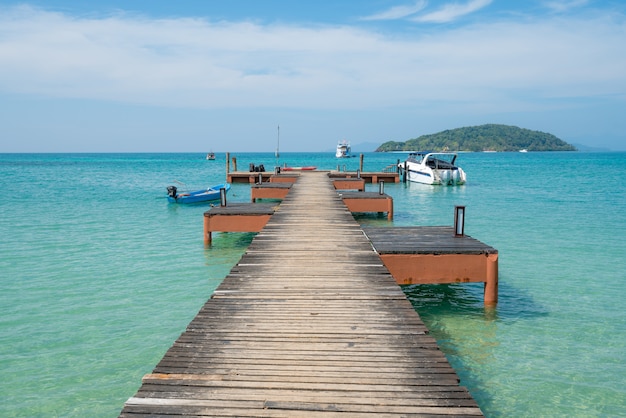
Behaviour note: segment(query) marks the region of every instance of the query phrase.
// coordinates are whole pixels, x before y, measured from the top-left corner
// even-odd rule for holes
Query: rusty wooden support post
[[[486,275],[486,279],[484,287],[484,304],[487,306],[493,306],[497,304],[498,298],[498,254],[487,254]]]
[[[210,245],[212,240],[212,233],[210,229],[210,217],[205,214],[204,216],[203,225],[203,240],[205,245]]]

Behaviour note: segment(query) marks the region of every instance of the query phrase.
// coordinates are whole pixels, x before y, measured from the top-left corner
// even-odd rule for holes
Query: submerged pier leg
[[[212,233],[210,227],[210,217],[205,215],[203,221],[203,240],[205,245],[210,245],[212,240]]]
[[[487,254],[486,273],[486,279],[484,287],[484,304],[487,306],[496,306],[498,299],[498,254]]]

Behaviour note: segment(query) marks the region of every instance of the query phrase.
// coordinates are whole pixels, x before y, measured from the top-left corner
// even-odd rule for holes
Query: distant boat
[[[522,149],[518,151],[522,153],[526,153],[529,151],[526,149]]]
[[[339,158],[347,158],[352,157],[351,153],[351,149],[350,142],[345,140],[343,140],[338,143],[336,151],[336,157]]]
[[[426,184],[435,185],[463,185],[466,181],[466,174],[461,168],[455,165],[457,154],[443,152],[439,153],[419,152],[414,153],[410,153],[406,161],[399,164],[399,169],[404,170],[406,166],[406,173],[402,173],[409,181]]]
[[[167,186],[168,197],[168,201],[172,203],[196,203],[215,200],[220,200],[221,196],[221,189],[225,189],[226,193],[231,189],[231,185],[227,183],[225,184],[221,184],[204,189],[191,192],[184,192],[179,194],[176,186]]]
[[[210,152],[206,154],[206,160],[215,160],[215,153],[211,152]]]

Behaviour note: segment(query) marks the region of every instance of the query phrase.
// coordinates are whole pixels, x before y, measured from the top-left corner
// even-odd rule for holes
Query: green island
[[[507,125],[495,124],[485,124],[483,125],[446,130],[438,133],[421,136],[404,142],[392,141],[385,142],[377,148],[375,152],[412,151],[465,151],[472,152],[495,151],[500,152],[525,150],[530,151],[577,151],[575,147],[551,134]]]

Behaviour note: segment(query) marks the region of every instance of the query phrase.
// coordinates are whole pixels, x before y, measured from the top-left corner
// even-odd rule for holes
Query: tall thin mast
[[[280,132],[280,128],[278,124],[277,133],[277,145],[275,155],[276,158],[280,157],[279,156],[279,144]]]

